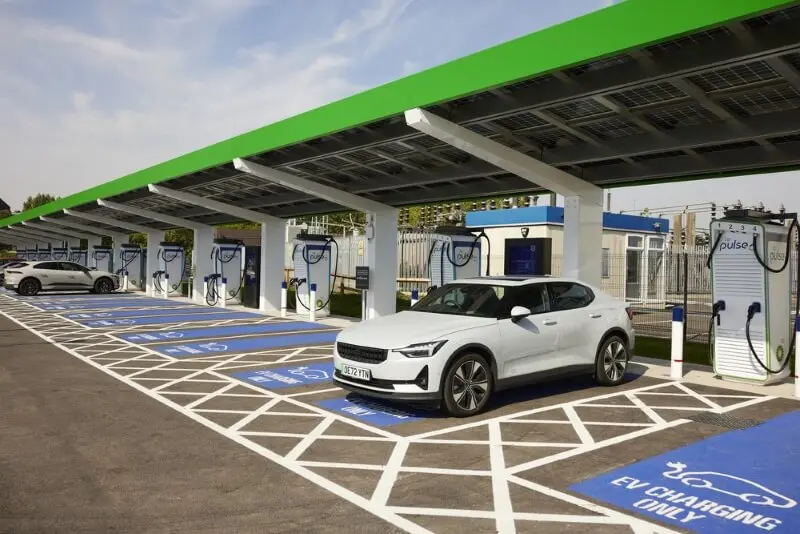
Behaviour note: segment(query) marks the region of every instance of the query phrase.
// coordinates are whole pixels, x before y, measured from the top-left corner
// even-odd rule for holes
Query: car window
[[[534,314],[543,313],[549,311],[549,305],[546,284],[542,283],[537,283],[520,287],[515,291],[510,303],[510,307],[517,306],[521,306],[529,309]],[[509,307],[508,313],[511,312]]]
[[[74,271],[83,272],[88,270],[78,264],[69,262],[60,262],[61,270],[68,271]]]
[[[506,287],[483,284],[446,284],[430,293],[411,308],[412,311],[456,315],[464,315],[482,317],[497,317],[506,293]]]
[[[580,308],[588,306],[594,299],[594,295],[590,288],[578,283],[570,282],[552,282],[548,284],[549,288],[551,308],[554,311],[562,311]]]
[[[58,262],[43,262],[34,266],[34,269],[39,270],[61,270]]]

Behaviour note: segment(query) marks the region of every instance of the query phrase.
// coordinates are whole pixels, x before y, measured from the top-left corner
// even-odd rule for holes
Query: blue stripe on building
[[[562,225],[564,221],[564,208],[556,206],[534,206],[525,208],[504,209],[466,212],[466,227],[480,227],[527,225]],[[668,233],[669,229],[669,220],[664,218],[648,217],[626,214],[603,212],[603,228],[607,230],[615,230],[637,232]]]

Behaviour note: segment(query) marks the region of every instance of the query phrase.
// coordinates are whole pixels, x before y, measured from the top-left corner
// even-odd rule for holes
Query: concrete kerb
[[[710,366],[695,364],[684,363],[684,372],[681,380],[675,381],[727,389],[743,392],[785,398],[800,402],[800,398],[794,396],[794,384],[790,381],[769,385],[750,384],[742,382],[726,381],[715,377]],[[670,364],[669,360],[664,360],[635,355],[630,365],[638,365],[645,368],[644,375],[660,379],[670,380]]]

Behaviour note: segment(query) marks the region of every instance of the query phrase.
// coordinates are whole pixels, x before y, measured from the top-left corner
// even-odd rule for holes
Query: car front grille
[[[388,350],[361,346],[338,342],[337,345],[337,351],[340,357],[344,359],[365,363],[372,363],[372,364],[384,362],[387,358]]]

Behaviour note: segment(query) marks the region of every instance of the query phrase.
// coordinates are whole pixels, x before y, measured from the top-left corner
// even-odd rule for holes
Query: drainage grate
[[[749,428],[761,425],[762,421],[751,419],[747,419],[735,417],[728,414],[721,414],[710,412],[702,412],[685,418],[696,422],[724,427],[731,429],[742,429]]]

